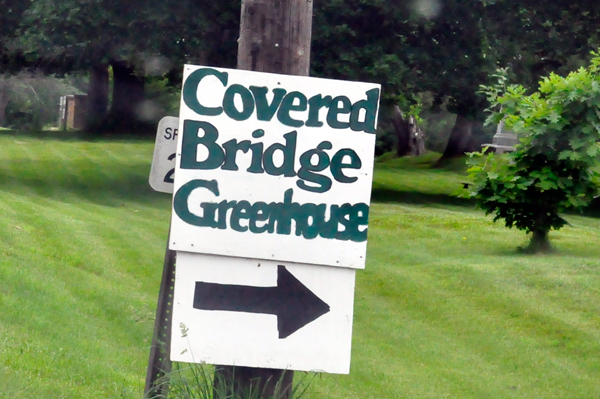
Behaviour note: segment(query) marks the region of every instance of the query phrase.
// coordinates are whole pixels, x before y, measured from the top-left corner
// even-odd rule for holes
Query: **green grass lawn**
[[[414,159],[384,159],[376,165],[366,270],[357,272],[352,364],[350,376],[320,375],[311,383],[309,399],[435,398],[600,398],[600,220],[581,216],[567,216],[571,225],[550,235],[558,252],[541,256],[522,255],[515,250],[528,242],[522,232],[508,230],[473,208],[467,200],[455,197],[465,179],[459,162],[442,169],[431,169],[435,155]],[[169,218],[169,195],[153,192],[146,183],[153,150],[153,141],[85,141],[48,136],[13,135],[2,131],[0,141],[0,299],[0,398],[141,398],[143,388]]]

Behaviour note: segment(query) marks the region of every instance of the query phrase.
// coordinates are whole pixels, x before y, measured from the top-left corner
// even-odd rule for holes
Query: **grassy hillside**
[[[316,399],[421,398],[600,398],[600,273],[599,220],[580,216],[568,216],[571,226],[550,234],[558,253],[535,257],[519,254],[515,248],[528,242],[524,234],[501,227],[455,195],[464,180],[459,163],[444,169],[430,169],[434,156],[405,160],[383,159],[377,164],[370,224],[367,269],[357,273],[352,368],[349,376],[321,375],[313,381],[308,397]],[[169,197],[152,191],[146,183],[154,144],[149,141],[85,141],[47,137],[16,136],[1,132],[0,137],[0,294],[0,398],[141,398],[169,218]]]
[[[140,398],[153,325],[154,311],[167,233],[170,201],[168,197],[152,192],[147,184],[148,166],[152,156],[152,144],[147,142],[89,142],[2,135],[0,139],[0,257],[0,373],[9,390],[3,388],[0,397],[15,398]]]

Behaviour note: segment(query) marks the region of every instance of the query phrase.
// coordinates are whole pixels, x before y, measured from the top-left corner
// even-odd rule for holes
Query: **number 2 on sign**
[[[176,168],[173,168],[169,170],[165,176],[163,181],[167,183],[174,183],[173,177],[175,169]],[[168,158],[169,161],[173,160],[177,154],[173,153]]]

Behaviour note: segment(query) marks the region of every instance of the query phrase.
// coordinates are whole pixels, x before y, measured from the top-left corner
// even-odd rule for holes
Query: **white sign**
[[[180,251],[356,268],[364,268],[377,117],[380,85],[185,65],[175,177],[170,249]]]
[[[355,269],[329,267],[178,252],[175,282],[171,357],[173,361],[311,371],[345,374],[349,373],[350,363]]]
[[[149,179],[150,186],[156,191],[168,193],[173,193],[173,189],[175,165],[175,159],[177,147],[177,143],[179,120],[177,117],[164,117],[159,121],[157,132],[151,169]]]

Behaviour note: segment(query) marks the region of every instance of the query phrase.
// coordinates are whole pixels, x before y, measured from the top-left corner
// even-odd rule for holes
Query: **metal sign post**
[[[171,371],[170,350],[175,271],[176,252],[169,249],[170,232],[164,256],[163,271],[159,292],[152,343],[147,371],[144,393],[144,398],[166,397],[168,389],[168,381],[166,377]],[[175,160],[174,162],[177,139],[178,117],[166,117],[161,119],[158,126],[153,159],[149,179],[150,186],[156,191],[168,193],[173,193],[173,179]]]
[[[164,378],[171,372],[170,349],[171,333],[175,272],[176,252],[168,249],[168,240],[164,259],[163,270],[156,311],[154,330],[148,365],[144,394],[144,398],[165,397],[168,391],[168,381]]]

